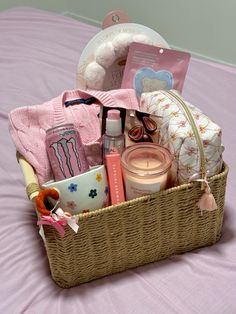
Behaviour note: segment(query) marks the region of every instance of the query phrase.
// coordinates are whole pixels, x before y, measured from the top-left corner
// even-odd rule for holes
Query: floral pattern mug
[[[104,164],[98,166],[92,167],[89,171],[67,179],[59,181],[49,181],[43,184],[41,188],[55,188],[59,191],[60,197],[60,203],[58,204],[63,210],[71,213],[72,214],[77,214],[82,212],[86,212],[97,209],[102,208],[107,206],[109,202],[109,196],[107,176]]]

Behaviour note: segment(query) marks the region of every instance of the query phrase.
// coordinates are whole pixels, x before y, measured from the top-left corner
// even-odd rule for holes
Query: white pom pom
[[[84,78],[86,81],[87,87],[91,89],[95,89],[97,90],[102,89],[103,85],[103,83],[106,73],[105,69],[96,62],[95,61],[88,64],[88,65],[85,70],[84,74]]]
[[[98,48],[95,53],[95,59],[97,63],[106,68],[107,68],[113,64],[116,59],[114,48],[111,42],[107,42],[98,47]]]
[[[134,36],[133,37],[133,41],[136,42],[146,44],[150,44],[148,45],[152,44],[152,42],[146,35],[142,34],[138,34]]]
[[[116,57],[123,57],[127,56],[129,47],[133,39],[132,35],[127,33],[122,33],[118,35],[113,39],[112,44],[113,45]]]

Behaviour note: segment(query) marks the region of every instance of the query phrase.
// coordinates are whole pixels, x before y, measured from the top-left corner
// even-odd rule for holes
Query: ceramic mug
[[[56,188],[59,192],[60,198],[60,202],[58,206],[62,208],[63,210],[71,213],[72,214],[77,214],[81,212],[86,212],[97,209],[105,207],[108,205],[109,199],[108,186],[106,170],[104,165],[100,165],[98,166],[92,167],[89,171],[67,179],[59,181],[49,181],[43,184],[42,183],[42,188]]]

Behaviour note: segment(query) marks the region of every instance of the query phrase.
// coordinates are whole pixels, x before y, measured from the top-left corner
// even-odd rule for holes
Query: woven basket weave
[[[220,237],[222,227],[224,202],[228,167],[224,164],[222,172],[210,179],[210,186],[218,206],[217,210],[210,212],[204,211],[202,215],[196,204],[202,194],[201,184],[197,182],[186,184],[110,207],[79,215],[79,230],[76,235],[70,228],[66,227],[66,233],[64,237],[60,237],[55,229],[50,226],[44,226],[45,238],[45,244],[53,279],[61,287],[68,288],[94,279],[159,260],[175,254],[183,253],[197,248],[214,244]]]

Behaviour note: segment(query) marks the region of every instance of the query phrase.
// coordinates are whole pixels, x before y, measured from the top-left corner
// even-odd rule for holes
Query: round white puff
[[[132,42],[133,42],[133,38],[132,34],[128,33],[120,33],[113,39],[112,44],[114,48],[115,54],[117,58],[122,57],[123,57],[127,56],[129,47]]]
[[[103,43],[103,44],[99,46],[95,53],[95,59],[97,63],[106,68],[107,68],[113,64],[115,62],[116,58],[114,48],[111,41],[106,43]]]
[[[133,36],[133,41],[139,43],[148,44],[152,44],[152,40],[151,42],[150,38],[143,34],[138,34]]]
[[[96,62],[94,61],[87,65],[87,66],[84,73],[84,78],[86,82],[87,87],[91,89],[95,89],[97,90],[102,89],[103,85],[103,82],[105,78],[106,72],[104,68]]]

